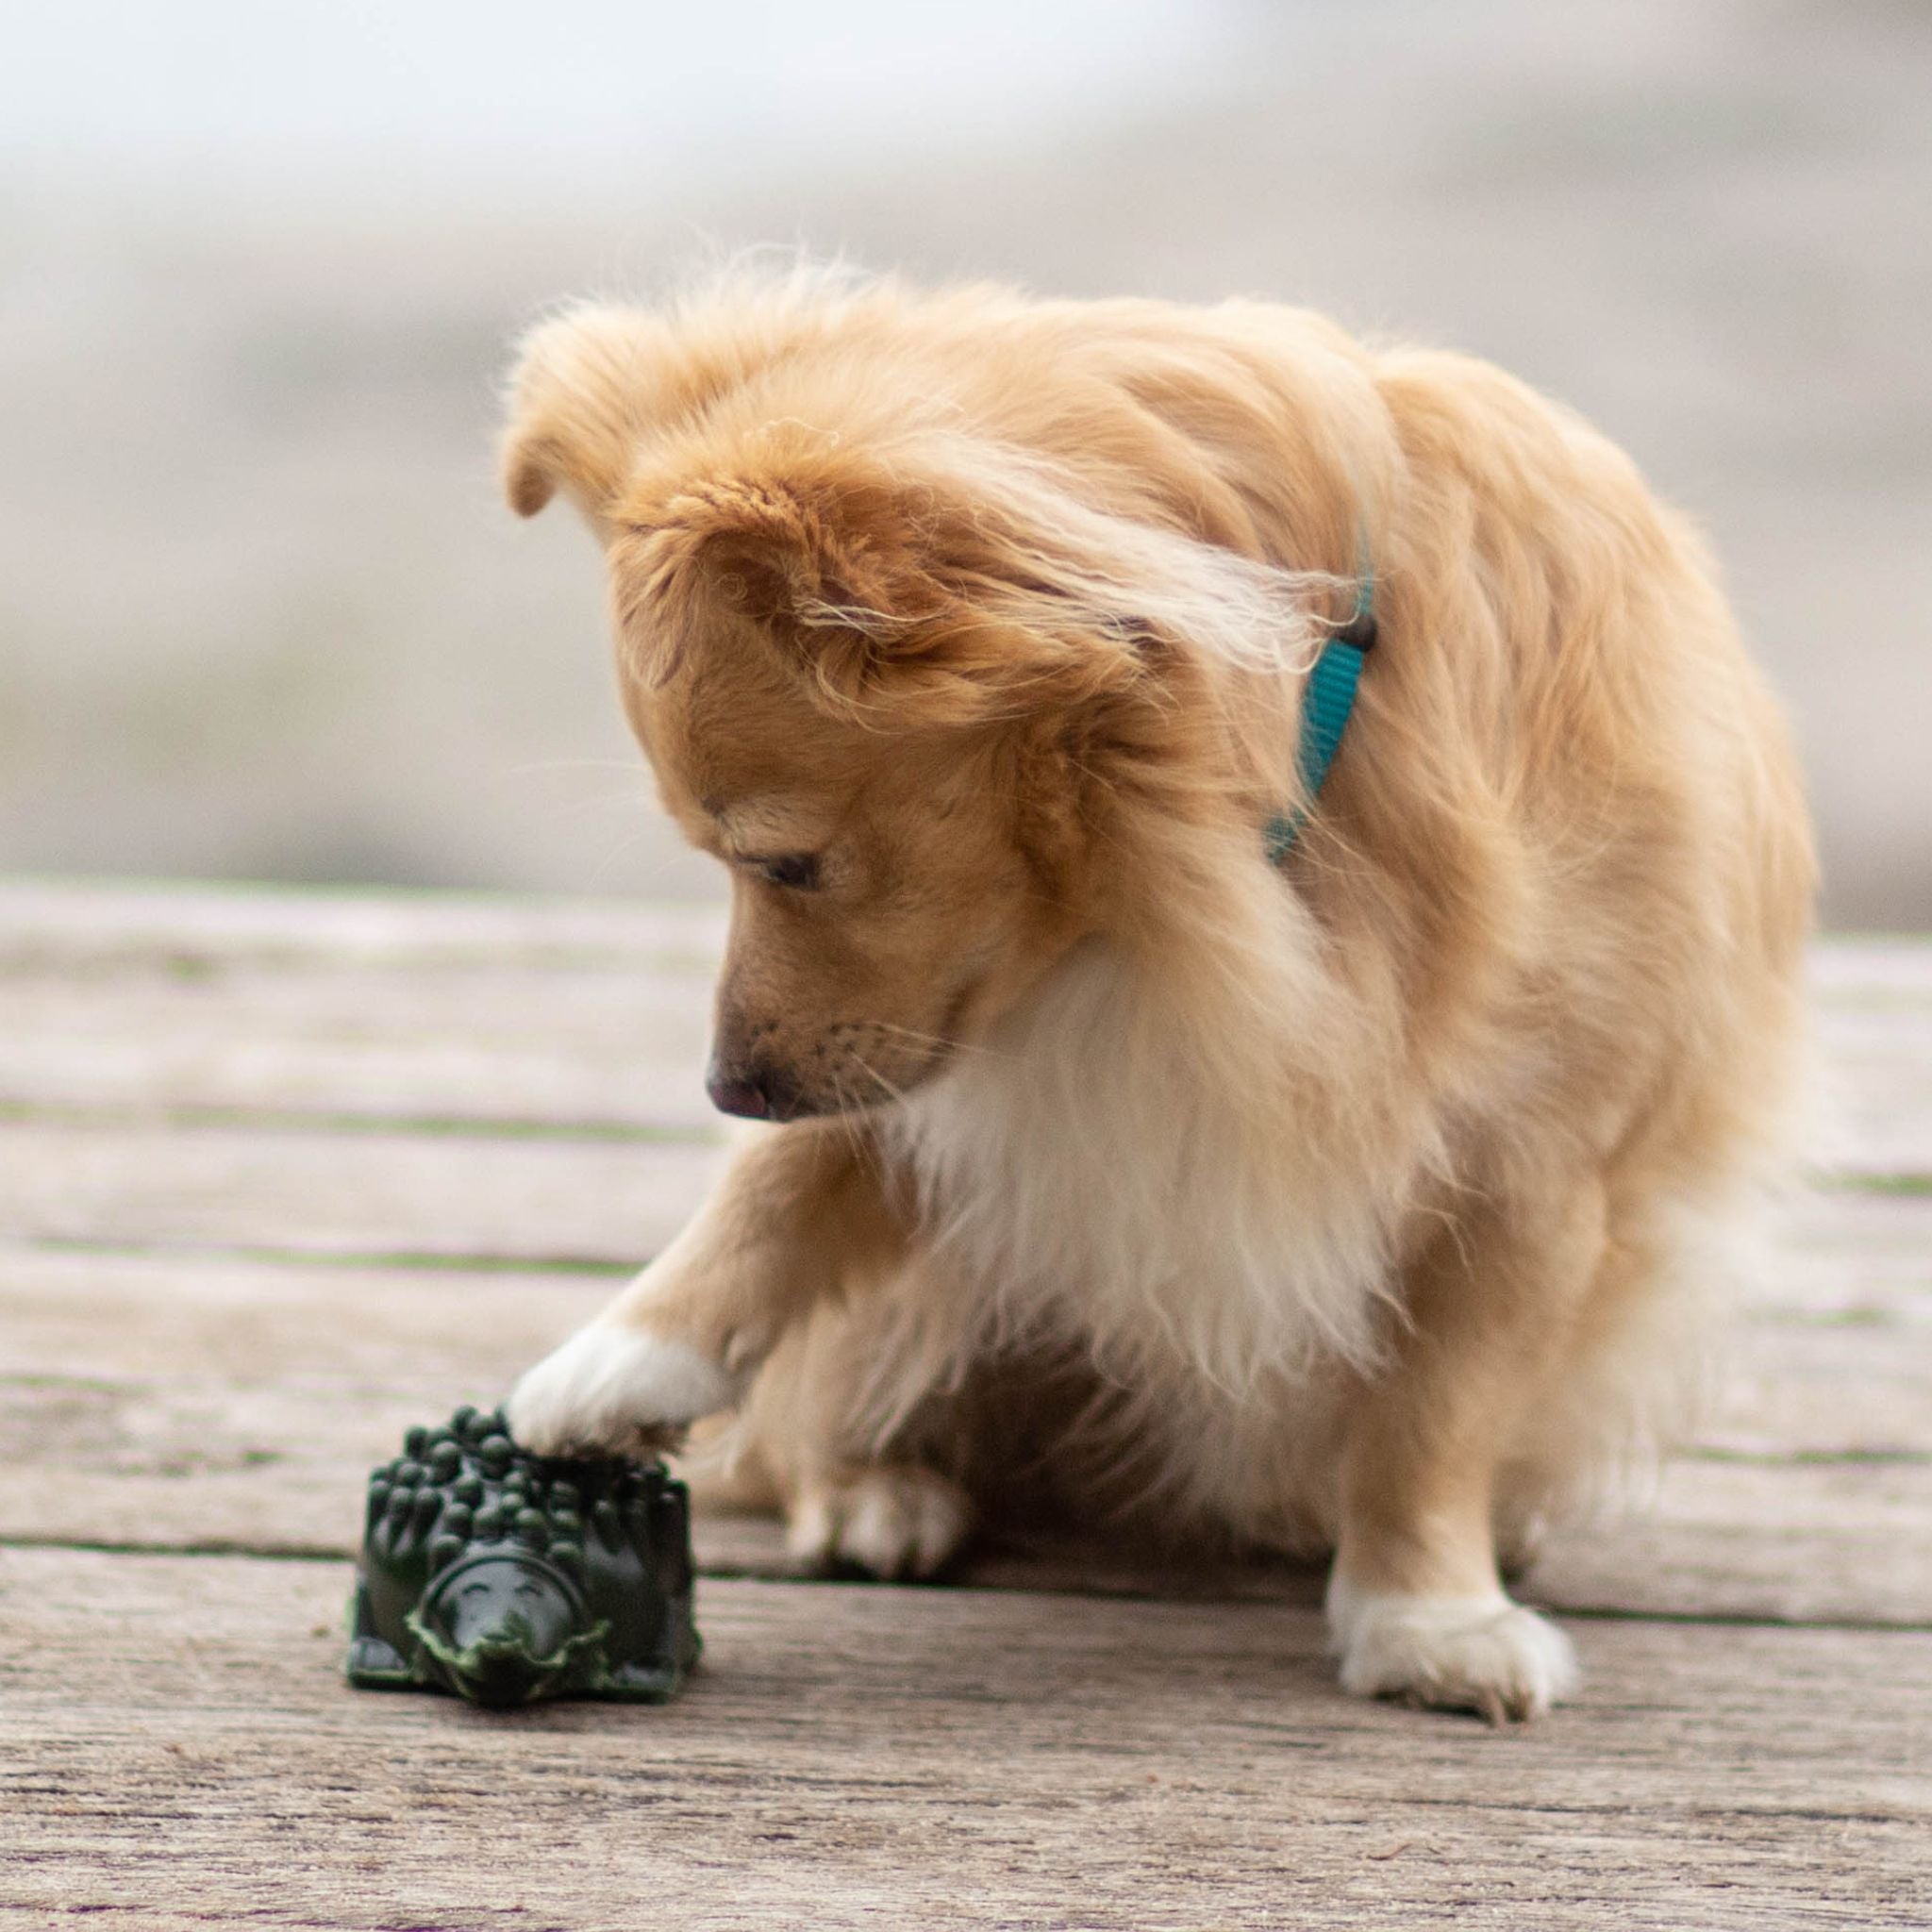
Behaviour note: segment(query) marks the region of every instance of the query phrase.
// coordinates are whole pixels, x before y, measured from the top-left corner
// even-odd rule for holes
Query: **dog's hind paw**
[[[788,1509],[788,1552],[800,1567],[826,1573],[851,1568],[883,1579],[929,1577],[941,1569],[961,1545],[972,1525],[973,1508],[965,1491],[947,1478],[911,1464],[869,1468],[805,1484]]]
[[[1574,1689],[1579,1676],[1570,1641],[1552,1623],[1498,1592],[1480,1596],[1428,1596],[1357,1591],[1338,1578],[1329,1587],[1328,1612],[1343,1689],[1358,1695],[1402,1699],[1423,1707],[1474,1711],[1495,1724],[1539,1716]]]

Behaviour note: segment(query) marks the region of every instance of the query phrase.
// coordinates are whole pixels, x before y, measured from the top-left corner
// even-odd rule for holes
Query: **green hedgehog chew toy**
[[[373,1472],[352,1616],[347,1678],[358,1687],[445,1690],[491,1707],[510,1707],[558,1695],[661,1703],[676,1693],[697,1658],[687,1491],[658,1464],[540,1458],[513,1444],[501,1412],[486,1414],[465,1406],[441,1427],[408,1429],[402,1457]]]

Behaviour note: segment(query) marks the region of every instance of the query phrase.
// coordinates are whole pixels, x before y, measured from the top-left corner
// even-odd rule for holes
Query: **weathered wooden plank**
[[[703,1128],[713,1125],[699,1079],[723,920],[715,907],[609,907],[420,895],[341,895],[0,886],[0,1107],[14,1111],[80,1108],[204,1114],[238,1109],[312,1115]],[[1853,1173],[1932,1173],[1932,948],[1919,941],[1827,941],[1814,956],[1826,1088],[1840,1095],[1838,1130],[1820,1134],[1820,1155]]]
[[[720,1124],[703,1091],[710,988],[703,975],[620,974],[561,967],[497,976],[435,968],[406,976],[358,969],[331,972],[322,986],[308,975],[216,969],[185,988],[154,978],[79,991],[72,984],[5,987],[6,1029],[0,1031],[0,1112],[14,1118],[101,1118],[258,1114],[325,1126],[425,1121],[604,1132],[636,1129],[715,1135]],[[1932,1019],[1862,1013],[1833,1017],[1822,1025],[1831,1115],[1812,1132],[1808,1150],[1823,1166],[1850,1174],[1932,1174]]]
[[[609,908],[438,897],[80,891],[0,886],[0,1107],[11,1111],[107,1108],[140,1114],[258,1110],[280,1114],[717,1128],[702,1089],[711,976],[722,943],[721,914],[712,907]]]
[[[475,894],[185,882],[0,879],[0,974],[176,961],[191,974],[205,964],[251,959],[294,964],[355,958],[400,967],[458,959],[525,964],[602,961],[627,968],[678,958],[715,958],[722,946],[724,914],[718,903],[663,901],[623,903]]]
[[[308,1378],[335,1391],[377,1395],[396,1403],[485,1398],[597,1308],[616,1288],[616,1279],[525,1268],[479,1273],[461,1267],[263,1263],[231,1256],[114,1255],[0,1244],[0,1384],[98,1391],[182,1386],[292,1389]],[[1860,1297],[1849,1283],[1837,1311],[1763,1298],[1724,1331],[1718,1393],[1697,1437],[1707,1454],[1731,1459],[1932,1457],[1932,1254],[1924,1255],[1925,1284],[1890,1300]],[[1846,1202],[1853,1229],[1873,1218],[1863,1198]],[[397,1426],[422,1418],[396,1407]],[[1919,1213],[1932,1232],[1932,1208]]]
[[[614,1281],[544,1274],[265,1265],[233,1260],[12,1253],[0,1257],[0,1463],[30,1474],[0,1507],[0,1535],[145,1546],[349,1552],[359,1535],[359,1495],[369,1467],[392,1455],[407,1425],[445,1414],[460,1401],[494,1402],[518,1372],[613,1291]]]
[[[603,1133],[635,1130],[715,1135],[720,1127],[702,1085],[709,1025],[709,976],[651,970],[622,974],[567,966],[514,972],[425,967],[408,974],[347,967],[311,974],[216,966],[183,985],[152,972],[98,985],[55,980],[0,986],[0,1116],[96,1120],[258,1115],[325,1127],[426,1122]],[[1852,1174],[1932,1174],[1932,1016],[1873,1011],[1828,1015],[1821,1024],[1826,1109],[1807,1131],[1806,1152],[1823,1167]]]
[[[420,964],[408,969],[338,961],[287,969],[214,958],[190,974],[152,961],[94,977],[64,970],[0,981],[0,1109],[16,1116],[86,1109],[113,1114],[256,1112],[313,1117],[319,1125],[341,1116],[596,1127],[650,1126],[716,1130],[701,1080],[709,1027],[710,974],[705,966],[613,971],[576,964]],[[1813,1135],[1818,1158],[1852,1173],[1932,1173],[1932,1011],[1870,1008],[1824,1015],[1819,1031],[1833,1114]]]
[[[104,1257],[16,1250],[0,1255],[0,1460],[16,1477],[0,1489],[0,1537],[149,1547],[345,1553],[354,1548],[363,1474],[393,1450],[406,1425],[500,1393],[519,1369],[596,1307],[611,1285],[571,1276]],[[1932,1326],[1873,1310],[1843,1324],[1763,1313],[1735,1330],[1736,1371],[1691,1458],[1672,1468],[1654,1505],[1603,1526],[1578,1526],[1557,1535],[1535,1581],[1551,1601],[1572,1609],[1932,1624],[1932,1552],[1917,1529],[1932,1508]],[[963,1573],[977,1584],[1117,1592],[1309,1598],[1310,1577],[1278,1569],[1180,1564],[1107,1539],[981,1553]],[[700,1553],[708,1564],[756,1575],[784,1574],[774,1530],[701,1510]]]
[[[14,1116],[91,1112],[110,1116],[252,1112],[313,1119],[441,1120],[605,1127],[664,1126],[715,1133],[720,1124],[703,1091],[709,1027],[709,974],[652,970],[620,974],[568,965],[489,972],[438,965],[400,973],[384,966],[331,965],[314,973],[219,964],[181,982],[163,971],[122,972],[100,983],[66,979],[0,982],[0,1108]]]
[[[708,1583],[700,1597],[708,1665],[683,1701],[664,1709],[557,1706],[506,1718],[429,1697],[353,1692],[337,1678],[346,1573],[336,1565],[0,1552],[0,1913],[23,1926],[77,1910],[155,1926],[241,1921],[318,1928],[700,1925],[722,1932],[783,1924],[1122,1928],[1412,1925],[1759,1932],[1767,1925],[1922,1926],[1925,1922],[1932,1637],[1609,1623],[1578,1631],[1588,1682],[1577,1703],[1511,1736],[1341,1696],[1313,1615],[1268,1606],[1169,1606],[976,1592]]]
[[[1820,1013],[1817,1024],[1818,1070],[1813,1118],[1803,1124],[1805,1156],[1816,1168],[1846,1174],[1932,1177],[1932,1009],[1877,1007]]]
[[[492,1129],[473,1124],[380,1123],[351,1128],[291,1118],[107,1120],[88,1114],[0,1120],[0,1230],[19,1236],[128,1245],[184,1244],[339,1254],[424,1253],[624,1263],[644,1259],[686,1219],[717,1167],[723,1141],[681,1134],[630,1136]],[[1828,1194],[1806,1193],[1763,1264],[1770,1279],[1808,1267],[1822,1231],[1834,1267],[1864,1271],[1868,1257],[1830,1233],[1841,1214]],[[1909,1193],[1891,1197],[1922,1233],[1927,1222]]]
[[[35,1238],[107,1243],[257,1248],[301,1253],[473,1255],[616,1264],[645,1259],[689,1216],[721,1158],[717,1144],[679,1141],[636,1143],[591,1139],[512,1138],[478,1132],[333,1131],[299,1125],[140,1124],[115,1127],[44,1120],[0,1122],[0,1229]]]
[[[1932,934],[1918,932],[1896,934],[1830,934],[1813,946],[1810,961],[1811,986],[1815,1001],[1825,1009],[1874,1005],[1895,1010],[1914,1008],[1921,1012],[1932,1007]],[[1924,912],[1932,919],[1932,907]]]
[[[1693,1459],[1672,1466],[1657,1503],[1602,1524],[1558,1530],[1524,1585],[1531,1598],[1566,1614],[1880,1628],[1932,1628],[1932,1556],[1924,1548],[1924,1524],[1932,1514],[1932,1484],[1923,1464],[1729,1466]],[[358,1457],[329,1455],[329,1437],[304,1438],[300,1455],[260,1448],[254,1462],[234,1459],[226,1429],[239,1409],[308,1428],[325,1406],[317,1391],[296,1391],[241,1404],[202,1393],[203,1429],[178,1445],[159,1427],[140,1452],[147,1466],[109,1470],[18,1464],[24,1493],[0,1510],[0,1543],[344,1557],[356,1548],[362,1477],[373,1461],[394,1453],[400,1431],[368,1432],[379,1446]],[[982,1542],[948,1579],[970,1587],[1083,1595],[1318,1604],[1323,1581],[1319,1566],[1175,1556],[1102,1534]],[[782,1579],[795,1574],[774,1520],[708,1510],[700,1500],[693,1538],[701,1569],[719,1574]],[[57,1428],[74,1413],[50,1403],[26,1413]],[[450,1403],[417,1404],[410,1419],[445,1413]],[[288,1441],[279,1427],[256,1429],[256,1441]]]
[[[1924,1524],[1932,1519],[1932,1470],[1924,1460],[1762,1464],[1691,1457],[1675,1461],[1663,1473],[1656,1501],[1591,1525],[1571,1526],[1552,1535],[1527,1581],[1536,1598],[1569,1609],[1648,1616],[1719,1616],[1743,1620],[1932,1626],[1932,1553],[1925,1548]]]
[[[191,966],[272,960],[287,966],[384,961],[396,968],[467,960],[493,970],[534,964],[603,964],[619,973],[661,966],[669,959],[707,963],[721,951],[725,915],[717,902],[608,902],[494,895],[186,882],[0,879],[0,976],[51,967],[147,965],[186,958]],[[1877,1005],[1897,1009],[1932,1008],[1932,938],[1921,935],[1828,935],[1812,949],[1811,978],[1815,999],[1825,1010]]]

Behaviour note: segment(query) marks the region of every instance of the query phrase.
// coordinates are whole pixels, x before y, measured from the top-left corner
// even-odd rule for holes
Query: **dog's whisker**
[[[937,1048],[948,1055],[982,1056],[991,1058],[1009,1060],[1015,1058],[1010,1052],[980,1043],[967,1041],[880,1021],[867,1023],[874,1030],[903,1038],[914,1043]]]
[[[856,1052],[850,1052],[847,1058],[871,1079],[894,1102],[904,1101],[904,1090],[894,1084],[875,1069],[861,1056]]]

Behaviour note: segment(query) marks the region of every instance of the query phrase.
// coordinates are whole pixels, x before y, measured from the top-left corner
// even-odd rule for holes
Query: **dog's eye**
[[[746,861],[769,883],[791,891],[808,891],[817,890],[821,883],[820,860],[816,854],[789,854]]]

